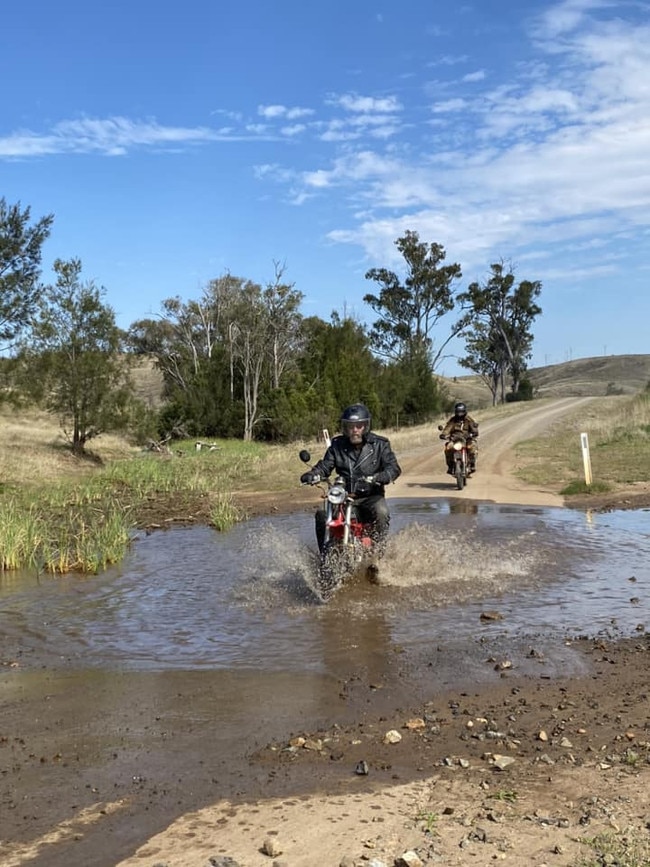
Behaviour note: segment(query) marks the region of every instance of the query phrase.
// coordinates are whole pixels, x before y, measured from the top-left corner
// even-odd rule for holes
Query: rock
[[[235,860],[228,856],[215,856],[209,858],[209,864],[213,867],[240,867],[239,863],[235,861]]]
[[[384,737],[384,743],[389,744],[394,744],[399,743],[402,739],[402,735],[396,730],[389,730]]]
[[[515,763],[515,758],[508,756],[495,754],[493,757],[493,762],[494,766],[500,770],[503,770],[511,765]]]
[[[274,857],[282,854],[282,848],[280,844],[276,839],[270,837],[265,839],[262,848],[263,853],[271,857]]]
[[[358,762],[355,769],[355,773],[358,775],[368,775],[369,771],[369,767],[368,763],[364,760]]]
[[[408,720],[404,725],[405,728],[409,730],[420,730],[425,728],[426,724],[424,720],[420,718],[413,718]]]
[[[539,741],[546,742],[548,741],[548,735],[545,730],[541,730],[538,734],[537,736]]]
[[[395,867],[424,867],[424,863],[414,851],[409,850],[396,859],[395,863]]]
[[[503,615],[497,611],[485,611],[480,614],[480,619],[482,622],[499,621],[503,619]]]

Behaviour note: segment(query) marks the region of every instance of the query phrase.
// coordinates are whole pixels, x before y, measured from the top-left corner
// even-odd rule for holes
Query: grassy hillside
[[[548,366],[530,369],[529,374],[537,397],[598,396],[621,394],[631,395],[641,392],[650,381],[650,355],[637,355],[606,356],[580,359]],[[491,395],[488,388],[477,376],[464,376],[451,379],[441,379],[452,398],[464,401],[474,409],[489,406],[491,402]]]

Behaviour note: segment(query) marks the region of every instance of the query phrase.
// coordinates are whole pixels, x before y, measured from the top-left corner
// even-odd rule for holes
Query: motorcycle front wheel
[[[322,552],[318,570],[318,589],[321,597],[324,601],[328,600],[343,582],[346,572],[347,558],[346,553],[340,544],[332,543],[327,543]]]
[[[455,466],[455,475],[457,487],[458,490],[462,490],[465,484],[466,479],[463,470],[462,462],[458,461]]]

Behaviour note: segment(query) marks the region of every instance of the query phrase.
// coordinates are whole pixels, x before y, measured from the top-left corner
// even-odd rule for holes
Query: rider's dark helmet
[[[467,414],[467,409],[465,404],[461,402],[455,404],[454,408],[455,416],[458,418],[465,418]]]
[[[363,433],[364,437],[370,431],[371,417],[370,412],[366,406],[362,404],[354,404],[347,407],[343,412],[340,419],[342,433],[348,436],[351,429],[351,425],[363,424]]]

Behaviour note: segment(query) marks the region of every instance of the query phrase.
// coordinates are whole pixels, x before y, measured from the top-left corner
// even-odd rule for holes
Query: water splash
[[[399,588],[427,588],[440,597],[440,602],[457,601],[500,593],[535,579],[543,559],[542,550],[530,551],[530,539],[522,535],[506,542],[499,540],[492,544],[473,530],[462,532],[424,526],[414,523],[391,538],[380,569],[381,584]]]
[[[242,571],[232,593],[240,604],[273,608],[281,604],[293,607],[303,607],[320,601],[317,586],[317,554],[292,533],[280,530],[269,523],[250,536],[247,560],[242,565]]]

